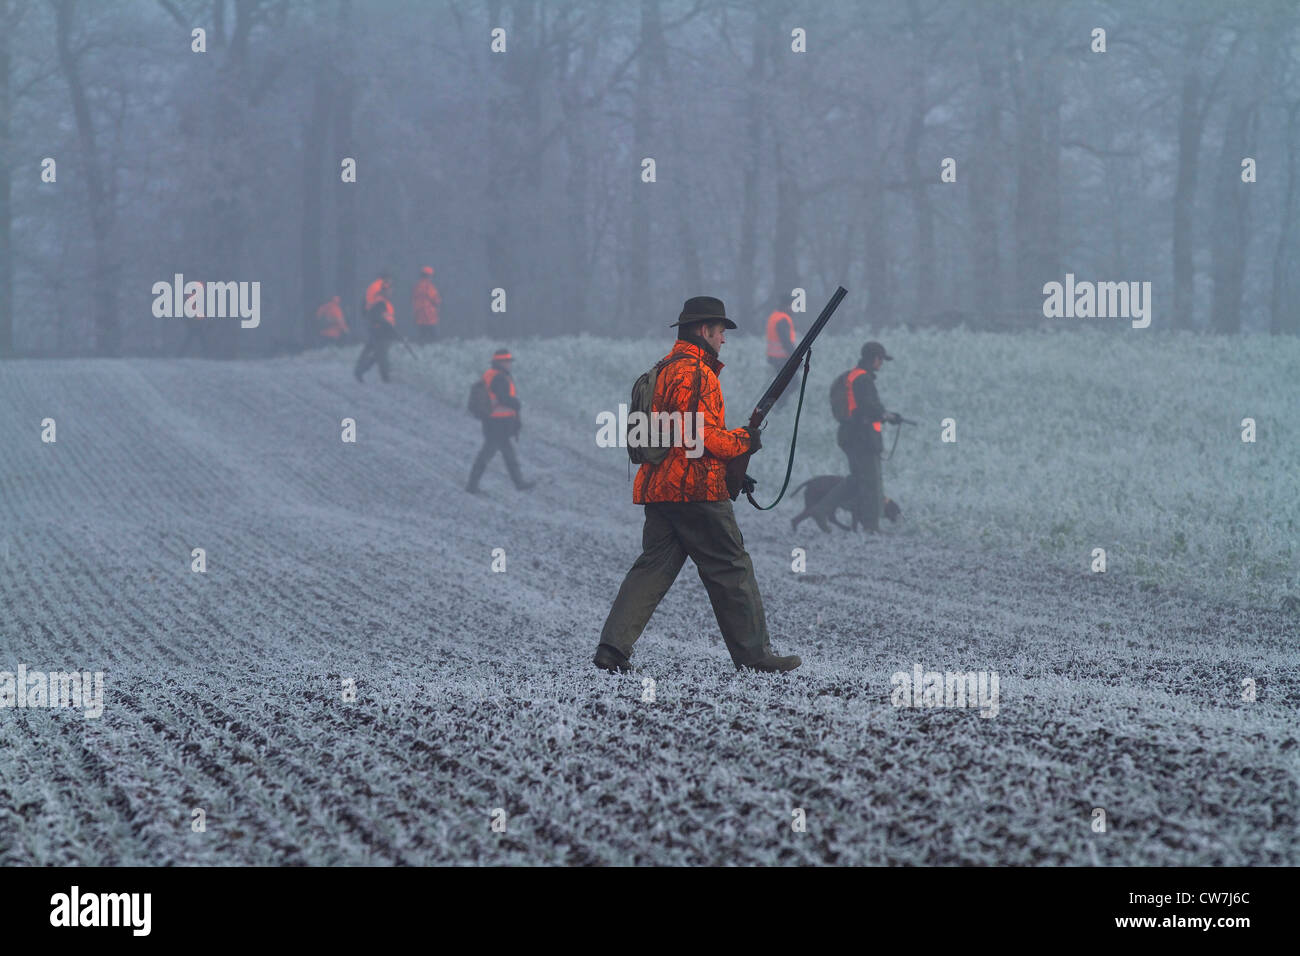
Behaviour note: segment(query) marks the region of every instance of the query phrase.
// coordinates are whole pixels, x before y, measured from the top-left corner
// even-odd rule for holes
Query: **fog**
[[[259,323],[217,322],[209,354],[242,358],[296,350],[319,339],[315,309],[336,293],[354,330],[365,282],[391,268],[400,323],[410,324],[409,293],[424,265],[435,267],[445,335],[638,334],[670,323],[685,296],[713,294],[756,336],[772,307],[788,308],[795,288],[819,302],[839,283],[853,291],[847,322],[1013,329],[1042,325],[1047,282],[1150,283],[1150,328],[1294,334],[1300,75],[1297,3],[723,2],[442,2],[239,0],[0,0],[0,350],[6,355],[175,354],[184,320],[155,316],[153,285],[184,281],[259,283]],[[1128,329],[1129,322],[1072,316],[1046,321]]]

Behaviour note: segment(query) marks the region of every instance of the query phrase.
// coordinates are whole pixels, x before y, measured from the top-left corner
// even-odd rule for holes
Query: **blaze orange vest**
[[[426,276],[421,278],[414,288],[412,295],[412,306],[415,317],[415,324],[435,326],[439,324],[439,314],[440,296],[431,279]]]
[[[866,370],[859,367],[855,367],[847,373],[846,379],[847,397],[847,406],[850,417],[856,409],[857,404],[853,388],[854,381],[861,375],[865,374]],[[876,432],[882,432],[882,422],[876,421],[871,424]]]
[[[766,353],[768,358],[788,358],[792,351],[795,344],[795,337],[792,320],[788,314],[781,311],[773,311],[768,319],[766,329]],[[778,324],[783,320],[789,321],[789,330],[788,341],[783,341],[777,330]]]
[[[495,378],[502,370],[491,368],[484,373],[483,378],[488,391],[492,406],[490,417],[497,418],[516,417],[516,409],[500,404],[492,390],[492,385]],[[514,382],[511,378],[508,383],[508,393],[511,398],[516,398],[516,390]]]
[[[373,281],[367,289],[365,299],[367,312],[371,308],[382,302],[384,309],[384,320],[395,327],[395,314],[392,304],[384,290],[384,283],[382,277]]]

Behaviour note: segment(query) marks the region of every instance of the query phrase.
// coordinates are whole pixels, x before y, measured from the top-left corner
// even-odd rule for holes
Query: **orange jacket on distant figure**
[[[431,279],[426,276],[420,279],[415,286],[412,295],[412,308],[415,318],[415,325],[425,325],[436,326],[439,321],[440,295]]]
[[[771,313],[767,321],[766,332],[766,353],[768,358],[788,358],[793,352],[796,342],[794,326],[791,318],[787,313],[778,310]]]
[[[702,434],[694,432],[694,418],[691,425],[692,452],[703,450],[696,458],[688,457],[686,447],[679,441],[671,447],[661,464],[641,464],[634,480],[633,503],[721,501],[729,498],[726,485],[726,461],[749,450],[751,440],[744,429],[726,430],[725,408],[718,377],[723,365],[718,358],[699,345],[679,339],[666,358],[682,355],[686,357],[663,367],[657,377],[651,412],[681,412],[685,416],[698,409],[702,414]]]
[[[483,380],[487,388],[491,403],[490,417],[494,419],[503,418],[514,418],[518,416],[520,405],[515,384],[512,377],[502,369],[492,366],[483,374]],[[503,381],[499,376],[504,376]]]
[[[349,330],[341,309],[339,296],[335,296],[317,310],[316,317],[318,322],[326,324],[319,334],[324,337],[337,338],[348,333]]]
[[[848,372],[846,376],[847,402],[848,415],[853,416],[858,407],[854,384],[856,379],[868,372],[860,367],[855,367]],[[870,423],[875,432],[882,432],[882,420],[875,420]]]
[[[388,289],[384,288],[388,284],[382,277],[376,279],[368,286],[365,299],[367,315],[371,314],[371,309],[382,303],[383,307],[383,317],[390,325],[395,326],[395,314],[393,306],[388,297]]]

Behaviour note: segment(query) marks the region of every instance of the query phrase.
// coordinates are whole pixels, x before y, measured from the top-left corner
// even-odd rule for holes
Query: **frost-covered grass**
[[[0,543],[0,668],[103,670],[104,716],[90,721],[75,711],[0,709],[0,864],[814,863],[1291,864],[1300,863],[1297,617],[1284,611],[1214,598],[1215,585],[1186,571],[1187,588],[1150,588],[1126,568],[1091,575],[1082,561],[1048,561],[1016,528],[1044,522],[1045,496],[976,497],[1011,528],[936,490],[946,482],[908,463],[915,485],[887,473],[911,520],[902,531],[875,538],[789,530],[786,511],[737,510],[777,651],[799,653],[806,663],[792,675],[736,674],[725,654],[704,588],[688,567],[655,613],[633,657],[639,673],[608,676],[590,665],[601,624],[641,538],[621,450],[594,448],[595,411],[622,401],[631,374],[660,354],[662,343],[513,342],[529,420],[518,445],[534,491],[517,494],[494,462],[478,498],[461,491],[479,435],[462,402],[495,340],[427,349],[418,369],[399,351],[394,385],[351,381],[348,352],[260,362],[94,361],[0,363]],[[945,454],[958,450],[1003,475],[1012,469],[983,445],[1015,453],[1027,433],[990,434],[966,419],[992,414],[989,388],[958,404],[962,383],[985,383],[991,356],[930,385],[943,400],[913,401],[916,354],[936,356],[943,339],[900,335],[885,338],[899,358],[882,384],[891,403],[914,418],[958,417],[958,449],[906,436],[891,470],[917,458],[952,483],[975,484]],[[919,664],[927,670],[997,671],[1000,711],[891,707],[891,675]],[[728,365],[733,408],[754,399],[765,370],[760,356]],[[838,465],[828,428],[814,417],[801,476]],[[1018,419],[1035,439],[1068,402],[1044,398]],[[55,416],[59,442],[41,444],[36,422]],[[1110,464],[1131,495],[1149,479]],[[1251,493],[1292,508],[1272,480]],[[341,418],[356,420],[357,443],[340,442]],[[191,547],[206,548],[207,572],[191,571]],[[1019,378],[1052,385],[1021,357]],[[1062,348],[1060,342],[1024,338],[1016,348]],[[779,454],[758,462],[767,489]],[[793,547],[807,550],[807,572],[792,568]],[[824,362],[816,388],[821,393],[838,363]],[[806,812],[807,832],[792,830],[793,809]],[[490,828],[495,808],[507,814],[504,834]],[[1264,448],[1276,423],[1259,413]],[[206,831],[191,829],[196,807],[206,811]],[[983,551],[985,528],[1006,542]],[[356,700],[343,699],[343,679],[356,681]],[[966,353],[997,346],[972,336]],[[1109,830],[1091,830],[1100,807]]]
[[[920,426],[904,428],[895,457],[885,464],[886,491],[904,506],[908,533],[976,545],[996,554],[1031,549],[1054,562],[1088,570],[1094,548],[1105,548],[1108,574],[1132,578],[1148,588],[1183,588],[1216,597],[1276,607],[1288,595],[1300,596],[1300,339],[1257,336],[1222,338],[1132,331],[1005,334],[893,330],[879,333],[894,357],[877,379],[883,401]],[[545,414],[595,438],[595,413],[625,403],[634,376],[668,350],[671,329],[661,339],[613,340],[584,335],[514,342],[515,375],[530,416]],[[791,487],[815,474],[846,472],[826,395],[833,378],[855,362],[866,333],[827,333],[815,348]],[[443,343],[424,351],[421,384],[457,406],[499,342],[484,338]],[[765,385],[769,373],[759,338],[734,333],[722,353],[730,426],[738,427]],[[751,468],[767,501],[781,484],[794,408],[794,397],[769,420],[765,449]],[[1249,416],[1257,423],[1256,443],[1243,443],[1241,421]],[[957,442],[941,442],[941,421],[955,419]],[[401,372],[411,374],[410,358],[395,352]],[[621,449],[601,452],[618,460]]]

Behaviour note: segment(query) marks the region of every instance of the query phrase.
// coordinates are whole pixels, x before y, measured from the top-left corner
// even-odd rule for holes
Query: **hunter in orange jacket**
[[[321,327],[319,331],[320,336],[331,339],[337,343],[350,332],[341,309],[341,296],[335,295],[318,309],[316,313],[316,318]]]
[[[418,338],[422,342],[429,341],[435,338],[439,321],[440,295],[432,280],[434,272],[432,267],[426,266],[421,269],[421,277],[412,290],[412,310]]]
[[[370,283],[367,289],[365,297],[365,310],[368,318],[377,317],[395,328],[395,312],[390,298],[392,285],[391,278],[388,274],[384,274]]]
[[[766,354],[770,363],[779,367],[793,352],[796,345],[796,337],[792,319],[789,314],[778,309],[773,311],[769,316],[766,327]]]
[[[601,669],[620,672],[630,671],[632,650],[655,610],[690,557],[707,592],[724,641],[735,667],[771,672],[791,671],[802,663],[797,655],[777,656],[771,648],[764,610],[753,568],[725,484],[726,460],[761,449],[761,434],[755,429],[726,430],[724,405],[717,375],[723,367],[717,356],[727,329],[737,329],[719,298],[699,296],[686,300],[675,324],[679,337],[657,374],[651,412],[681,413],[690,423],[669,444],[668,454],[659,465],[641,464],[634,486],[634,501],[643,506],[642,552],[626,575],[603,626],[593,663]]]
[[[361,310],[368,327],[368,338],[354,367],[354,377],[361,383],[365,373],[374,364],[378,364],[381,381],[389,382],[389,365],[388,350],[393,340],[397,336],[394,309],[391,301],[392,273],[384,269],[367,287]]]
[[[703,434],[691,433],[694,441],[703,443],[703,453],[692,459],[680,442],[673,445],[659,465],[640,464],[633,487],[633,503],[719,501],[729,499],[725,478],[726,461],[750,450],[750,438],[744,427],[728,431],[725,424],[725,407],[718,376],[724,365],[715,355],[693,341],[679,339],[664,360],[686,356],[663,367],[657,378],[652,407],[653,412],[681,412],[684,418],[697,408],[703,417],[698,419]]]

